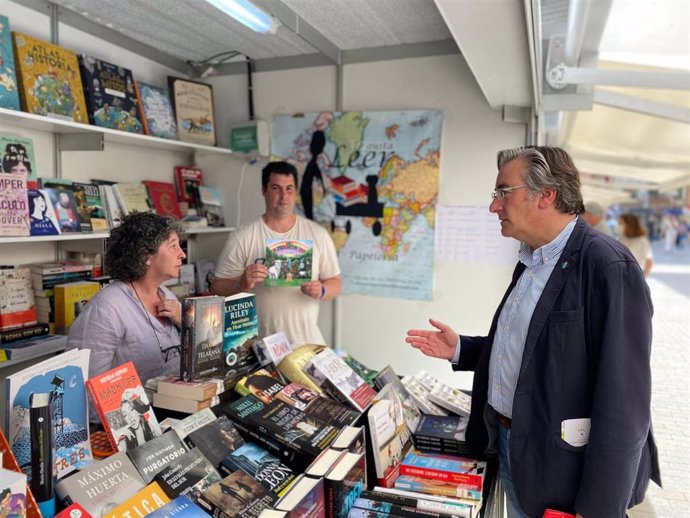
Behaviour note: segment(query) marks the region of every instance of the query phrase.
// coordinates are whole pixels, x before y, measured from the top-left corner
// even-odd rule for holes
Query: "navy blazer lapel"
[[[551,274],[534,310],[530,323],[525,343],[520,372],[520,377],[525,372],[534,352],[539,337],[557,299],[568,277],[575,267],[586,228],[583,220],[579,217],[560,257]]]

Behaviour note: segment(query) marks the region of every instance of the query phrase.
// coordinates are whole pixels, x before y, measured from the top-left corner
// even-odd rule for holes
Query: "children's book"
[[[255,294],[242,292],[225,298],[224,305],[223,356],[225,365],[225,370],[232,374],[238,374],[255,369],[258,365],[258,361],[252,347],[254,343],[258,338],[258,317]]]
[[[87,380],[86,385],[114,449],[123,452],[134,448],[162,434],[160,427],[132,362],[128,362],[111,370]]]
[[[21,33],[13,32],[13,39],[20,90],[20,97],[23,111],[31,113],[88,124],[88,114],[83,93],[77,54],[66,49]]]
[[[0,453],[1,467],[6,470],[12,471],[18,474],[23,474],[2,430],[0,430]],[[26,488],[26,506],[25,506],[27,518],[42,518],[33,494],[28,486],[25,477],[24,481],[24,485]]]
[[[138,106],[132,73],[129,69],[116,65],[85,55],[79,55],[79,61],[89,117],[91,123],[97,126],[121,130],[133,133],[143,133],[143,126],[139,118]]]
[[[87,397],[84,384],[88,374],[89,350],[73,350],[50,358],[16,373],[7,376],[6,385],[7,402],[5,419],[7,436],[21,469],[27,472],[31,462],[30,441],[29,399],[32,393],[48,393],[52,394],[53,422],[55,429],[56,461],[58,480],[76,469],[75,464],[92,459],[92,455],[89,435]]]
[[[106,212],[101,194],[98,186],[91,183],[82,183],[74,182],[75,189],[79,190],[83,189],[85,200],[86,210],[90,219],[91,227],[94,232],[103,232],[109,230]]]
[[[33,142],[32,138],[24,137],[19,135],[2,133],[0,136],[0,156],[3,160],[0,164],[0,172],[19,174],[25,174],[28,180],[35,180],[37,176],[37,170]],[[2,63],[0,63],[0,71],[2,68]],[[3,89],[0,83],[0,91]],[[2,102],[0,93],[0,103]]]
[[[47,189],[28,189],[28,200],[30,231],[31,235],[57,235],[61,233],[60,228],[50,194]]]
[[[147,189],[149,198],[156,213],[162,216],[171,216],[177,219],[181,219],[182,217],[177,199],[174,185],[169,182],[145,181],[143,183]]]
[[[297,286],[312,280],[313,240],[294,240],[266,239],[266,260],[265,265],[268,269],[268,275],[264,281],[267,286]]]
[[[30,232],[28,196],[26,174],[20,174],[0,173],[0,236],[29,236]]]
[[[176,118],[179,138],[182,141],[212,146],[216,146],[215,123],[212,86],[208,84],[175,77],[168,77],[169,90]]]
[[[13,110],[20,110],[20,102],[18,88],[18,84],[14,59],[9,21],[7,17],[0,15],[0,107]]]
[[[220,192],[216,187],[209,187],[201,185],[198,188],[201,213],[201,216],[205,217],[210,227],[223,227],[225,223]]]
[[[138,96],[141,118],[144,128],[146,134],[157,137],[178,140],[177,126],[173,109],[167,89],[161,88],[138,81],[135,81],[135,86]]]
[[[43,189],[48,193],[58,224],[60,233],[73,233],[81,231],[77,206],[73,191],[69,189],[53,187]]]
[[[174,168],[175,178],[175,184],[179,201],[187,203],[189,208],[197,209],[198,203],[198,188],[203,182],[203,173],[199,168],[193,167],[178,166]]]

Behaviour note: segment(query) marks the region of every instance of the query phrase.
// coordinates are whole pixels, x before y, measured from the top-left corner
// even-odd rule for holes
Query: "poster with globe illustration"
[[[272,158],[288,161],[297,167],[299,175],[299,194],[298,213],[328,228],[336,246],[344,284],[344,292],[416,300],[431,300],[433,292],[434,235],[435,214],[439,185],[442,112],[433,110],[406,111],[316,112],[293,115],[278,115],[273,118],[271,146]]]
[[[52,397],[52,422],[55,440],[57,477],[62,478],[76,469],[75,464],[92,459],[88,421],[87,397],[85,384],[88,374],[89,350],[73,350],[48,359],[21,371],[7,376],[6,385],[7,400],[6,405],[5,433],[21,469],[30,476],[31,452],[31,439],[29,413],[29,399],[32,393],[50,393]]]

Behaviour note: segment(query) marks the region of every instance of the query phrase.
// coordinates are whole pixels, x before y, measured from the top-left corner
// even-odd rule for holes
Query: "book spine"
[[[40,323],[28,327],[0,332],[0,344],[8,344],[27,339],[49,334],[49,325],[45,323]]]
[[[181,338],[182,351],[180,357],[180,379],[184,381],[190,381],[194,344],[194,338],[193,334],[194,324],[194,301],[190,299],[183,299],[181,311],[183,320]]]
[[[406,506],[395,504],[391,502],[385,502],[389,505],[382,506],[382,501],[359,497],[354,503],[354,508],[376,511],[384,511],[390,513],[390,515],[400,518],[412,518],[421,517],[440,518],[444,517],[451,518],[455,518],[459,516],[455,514],[450,515],[441,513],[434,511],[420,509],[414,506]]]
[[[430,468],[407,465],[403,463],[400,468],[400,474],[405,475],[453,483],[463,488],[481,490],[482,484],[481,476],[464,473],[453,472]]]
[[[30,408],[29,412],[31,444],[31,471],[32,475],[30,483],[31,490],[35,497],[42,515],[52,517],[55,513],[55,507],[54,488],[56,469],[54,454],[54,445],[51,398],[50,393],[32,393],[30,397]]]

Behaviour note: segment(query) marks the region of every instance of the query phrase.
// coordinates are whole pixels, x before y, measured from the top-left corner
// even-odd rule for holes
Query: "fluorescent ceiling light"
[[[233,18],[247,27],[257,32],[274,34],[277,28],[275,19],[271,16],[260,9],[247,0],[206,0],[206,2],[212,5],[227,15]]]

